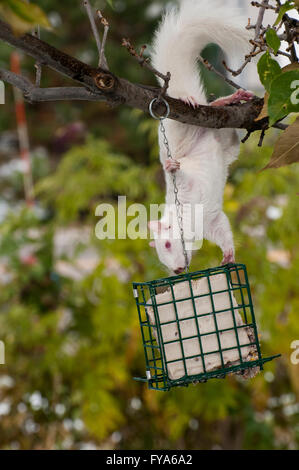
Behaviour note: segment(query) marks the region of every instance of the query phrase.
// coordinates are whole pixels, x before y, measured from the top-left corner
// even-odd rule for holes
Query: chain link
[[[184,236],[183,219],[183,207],[179,199],[178,194],[178,190],[176,178],[176,173],[174,170],[171,174],[174,192],[174,197],[176,209],[176,213],[179,227],[182,246],[184,256],[185,260],[185,271],[189,273],[189,264],[187,252],[185,242]],[[165,128],[163,121],[168,117],[169,113],[169,106],[166,100],[162,99],[162,100],[166,106],[167,112],[165,116],[157,117],[153,112],[152,107],[155,101],[159,100],[156,97],[150,104],[149,110],[151,115],[154,119],[158,119],[160,122],[160,130],[162,134],[163,138],[163,142],[165,146],[167,154],[167,158],[176,161],[172,156]]]

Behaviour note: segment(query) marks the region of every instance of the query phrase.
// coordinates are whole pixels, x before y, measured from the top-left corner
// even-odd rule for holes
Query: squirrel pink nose
[[[185,269],[181,267],[177,269],[173,272],[178,275],[179,274],[181,274],[184,270]]]

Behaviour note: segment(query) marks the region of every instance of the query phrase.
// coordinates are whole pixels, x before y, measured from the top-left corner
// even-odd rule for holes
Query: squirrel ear
[[[150,247],[155,248],[155,241],[151,241],[149,244]]]
[[[149,221],[148,223],[148,227],[151,231],[155,232],[159,232],[161,229],[161,222],[158,220],[154,221]]]

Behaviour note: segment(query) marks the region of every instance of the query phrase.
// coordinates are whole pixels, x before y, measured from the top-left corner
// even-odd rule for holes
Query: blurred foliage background
[[[156,279],[166,274],[146,240],[99,241],[94,234],[96,224],[95,207],[103,201],[117,205],[117,195],[127,195],[128,202],[161,203],[164,197],[164,181],[158,157],[155,122],[140,112],[123,107],[112,109],[101,103],[64,102],[26,105],[31,144],[36,200],[35,206],[29,209],[24,202],[22,175],[19,159],[12,89],[7,86],[6,103],[0,110],[0,284],[0,338],[6,346],[6,365],[0,365],[0,449],[299,449],[299,365],[291,365],[291,342],[299,340],[298,299],[299,260],[298,233],[299,226],[298,201],[299,165],[258,173],[268,162],[277,133],[269,134],[262,148],[257,147],[258,139],[253,137],[242,146],[239,160],[233,165],[225,193],[225,209],[232,223],[237,247],[237,260],[246,264],[249,272],[264,355],[282,353],[282,358],[266,366],[266,372],[247,383],[233,377],[166,393],[153,392],[131,378],[144,375],[144,360],[137,316],[130,282]],[[120,45],[122,37],[130,37],[135,45],[149,44],[165,1],[115,0],[114,11],[103,1],[94,2],[109,19],[110,27],[107,55],[112,71],[133,81],[155,85],[155,79],[137,64]],[[47,14],[55,28],[54,32],[42,32],[43,39],[91,64],[96,64],[97,54],[85,12],[72,1],[40,0],[39,4]],[[193,259],[192,268],[196,269],[217,266],[221,258],[220,249],[205,241],[203,248]],[[43,71],[42,86],[60,86],[69,81],[47,69]],[[219,96],[230,91],[207,71],[208,92]],[[12,49],[1,43],[0,66],[7,67]],[[31,58],[22,57],[22,70],[33,79],[34,69]],[[220,62],[219,51],[209,46],[205,55],[216,64]]]

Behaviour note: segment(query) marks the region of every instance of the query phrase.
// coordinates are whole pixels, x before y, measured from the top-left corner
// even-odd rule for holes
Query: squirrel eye
[[[168,240],[165,244],[165,248],[168,249],[172,248],[171,247],[171,244]]]

